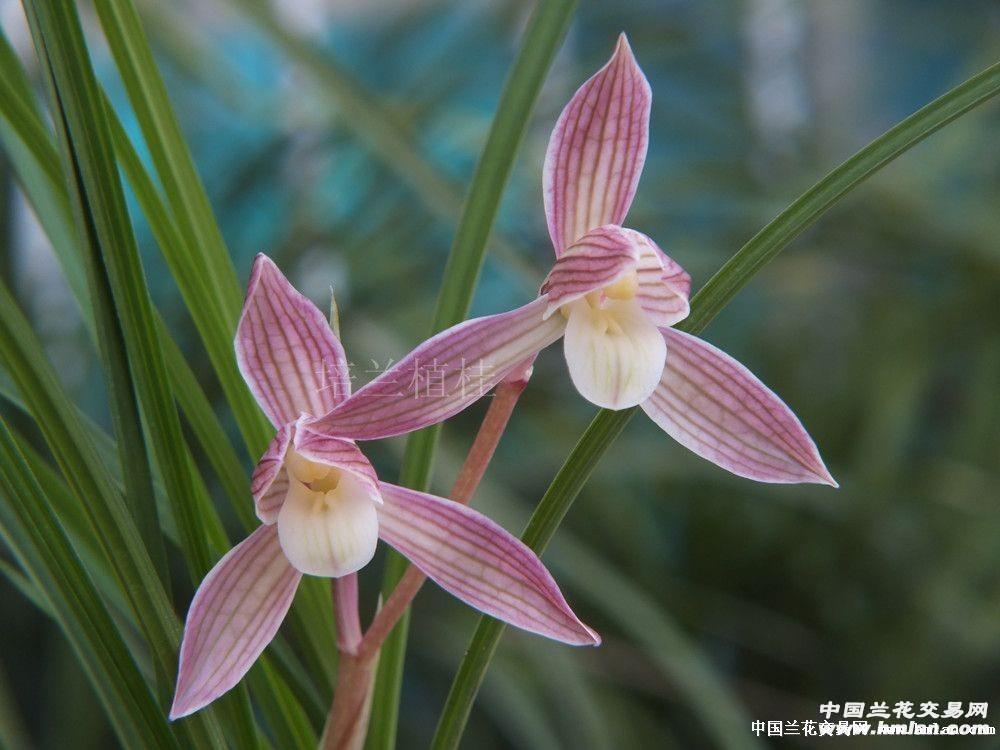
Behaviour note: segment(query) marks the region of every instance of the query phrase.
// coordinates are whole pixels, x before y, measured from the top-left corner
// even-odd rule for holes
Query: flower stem
[[[464,505],[470,502],[493,456],[519,398],[526,386],[531,374],[531,363],[521,366],[516,375],[504,380],[497,386],[492,400],[474,441],[456,479],[449,496],[453,501]]]
[[[341,651],[333,702],[320,745],[323,750],[359,750],[363,747],[370,715],[373,681],[377,658],[360,658],[356,655]]]
[[[355,654],[362,638],[358,602],[358,587],[357,574],[353,573],[331,581],[332,594],[337,632],[338,650],[343,654]]]
[[[358,600],[358,582],[356,572],[331,580],[331,590],[337,633],[337,643],[339,654],[337,677],[333,700],[321,741],[321,747],[327,750],[362,747],[368,719],[373,672],[373,666],[358,657],[357,653],[362,637]]]
[[[406,570],[402,577],[383,606],[376,615],[361,642],[358,653],[359,657],[369,656],[377,651],[414,598],[426,579],[425,575],[418,569],[411,565]]]
[[[423,585],[426,577],[419,569],[410,565],[388,599],[376,614],[371,624],[362,637],[358,612],[357,576],[353,574],[332,581],[340,658],[334,696],[321,745],[326,750],[341,750],[362,746],[369,716],[375,666],[381,646]],[[530,370],[529,365],[498,385],[482,423],[455,482],[450,496],[456,503],[469,504],[494,454],[516,404],[528,381]]]

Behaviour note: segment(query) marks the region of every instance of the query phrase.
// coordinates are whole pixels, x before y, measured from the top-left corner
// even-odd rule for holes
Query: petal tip
[[[192,714],[203,706],[193,702],[186,696],[178,693],[175,697],[168,716],[170,721],[176,721]]]
[[[250,291],[255,285],[265,271],[278,270],[275,263],[266,253],[260,252],[255,255],[251,268],[250,279],[248,285],[248,297]]]
[[[840,485],[826,466],[815,445],[811,438],[808,438],[812,448],[811,453],[810,460],[802,465],[808,475],[800,481],[806,483],[826,485],[834,489],[839,489]]]
[[[609,62],[610,63],[620,59],[624,61],[627,66],[633,70],[629,72],[633,75],[637,74],[643,84],[643,89],[646,96],[651,98],[651,90],[648,81],[643,73],[625,32],[623,30],[619,35],[615,49]]]
[[[198,711],[232,689],[246,674],[275,635],[292,601],[301,576],[286,561],[273,526],[262,526],[226,554],[205,577],[194,596],[187,615],[180,651],[178,674],[173,700],[168,716],[172,722]]]
[[[816,482],[815,483],[827,485],[834,489],[839,489],[840,485],[821,461],[820,461],[818,469],[815,474],[816,478]]]
[[[290,285],[290,283],[279,268],[274,260],[264,252],[260,252],[255,255],[251,268],[251,272],[248,282],[244,305],[248,302],[266,276],[268,280],[278,279],[285,284]]]
[[[583,642],[581,645],[596,647],[602,646],[602,639],[599,633],[588,626],[581,624],[589,638],[589,640]]]
[[[238,367],[259,405],[277,428],[294,421],[301,412],[325,414],[350,395],[349,371],[342,345],[330,326],[329,320],[311,301],[295,288],[274,262],[265,253],[258,253],[253,262],[242,309],[235,332],[234,345]]]
[[[449,500],[381,482],[387,505],[380,511],[379,533],[382,539],[406,557],[445,590],[475,609],[521,629],[573,646],[600,645],[600,636],[580,620],[570,607],[552,576],[534,551],[493,521],[468,507]]]

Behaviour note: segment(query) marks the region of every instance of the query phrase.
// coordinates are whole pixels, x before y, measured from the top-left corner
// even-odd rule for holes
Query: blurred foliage
[[[676,446],[645,420],[635,419],[591,480],[546,557],[580,615],[606,636],[603,648],[582,652],[508,632],[466,734],[466,747],[699,747],[705,730],[679,695],[669,663],[669,632],[682,632],[742,700],[752,719],[812,719],[826,700],[1000,700],[1000,335],[1000,152],[994,147],[1000,115],[995,102],[932,137],[837,207],[741,295],[706,332],[784,397],[809,428],[843,489],[762,486],[727,476]],[[387,2],[376,13],[362,3],[277,1],[270,26],[249,2],[150,2],[140,5],[164,76],[239,272],[245,277],[253,254],[266,249],[321,307],[333,285],[358,383],[406,352],[425,333],[462,195],[496,103],[528,5],[521,2]],[[606,59],[618,30],[625,30],[654,90],[650,155],[629,224],[653,237],[701,283],[783,205],[873,136],[994,59],[1000,14],[990,1],[852,0],[840,3],[746,0],[717,3],[583,1],[536,110],[503,209],[473,309],[480,315],[527,301],[551,261],[539,191],[541,159],[554,118],[576,86]],[[70,652],[50,620],[5,580],[1,580],[0,743],[12,747],[108,747],[115,743]],[[42,238],[0,159],[0,273],[16,290],[78,404],[109,428],[100,370]],[[541,359],[475,504],[518,530],[593,410],[566,386],[562,357],[550,350]],[[417,600],[401,710],[401,745],[425,746],[475,617],[451,599],[430,588]],[[156,303],[235,436],[205,355],[142,217],[134,211],[149,281]],[[383,109],[436,181],[427,191],[358,123],[358,105]],[[445,492],[481,414],[481,405],[447,424],[434,489]],[[99,72],[130,135],[141,145],[137,124],[103,45],[92,44]],[[398,470],[401,440],[370,447],[385,477]],[[17,42],[20,9],[2,2],[5,34]],[[363,588],[374,593],[380,573],[374,565],[363,574]],[[365,99],[347,100],[337,82],[351,82]],[[4,406],[18,428],[33,436],[31,423]],[[176,587],[182,612],[190,591]]]

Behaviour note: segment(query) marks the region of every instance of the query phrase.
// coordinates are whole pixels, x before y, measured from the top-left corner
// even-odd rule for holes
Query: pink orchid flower
[[[234,687],[277,633],[303,574],[336,578],[355,572],[372,560],[379,537],[395,548],[443,588],[476,609],[524,629],[575,645],[598,645],[601,638],[574,615],[547,569],[526,545],[480,513],[449,500],[380,481],[346,428],[335,437],[316,429],[314,417],[351,403],[348,368],[342,346],[319,309],[293,288],[269,258],[257,256],[235,341],[238,365],[258,402],[278,431],[253,473],[251,488],[261,526],[220,560],[203,580],[190,607],[185,625],[172,720],[192,713]],[[385,432],[406,432],[409,402],[397,399],[395,408],[380,416]]]
[[[557,259],[536,300],[510,312],[467,321],[434,336],[316,425],[327,432],[350,429],[359,440],[388,437],[387,414],[399,419],[393,427],[409,430],[449,417],[562,336],[570,378],[581,395],[598,406],[618,410],[639,405],[667,434],[700,456],[737,475],[764,482],[836,484],[820,457],[816,446],[792,411],[740,363],[699,338],[670,328],[689,314],[690,276],[646,235],[621,226],[634,197],[647,150],[651,91],[623,33],[609,62],[577,90],[557,121],[548,146],[543,173],[543,196],[548,228]],[[401,410],[393,396],[399,382],[412,382],[433,366],[437,387]],[[480,394],[464,386],[476,369],[489,372],[480,378]]]

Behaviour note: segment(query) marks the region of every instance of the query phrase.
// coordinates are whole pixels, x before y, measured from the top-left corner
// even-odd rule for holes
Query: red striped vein
[[[813,441],[790,409],[742,365],[707,342],[675,330],[662,329],[668,345],[667,364],[660,384],[650,399],[642,405],[649,416],[670,435],[697,454],[738,475],[766,482],[814,482],[836,484],[825,467]]]
[[[444,499],[382,483],[385,504],[380,507],[380,536],[408,557],[430,577],[452,594],[480,610],[525,629],[574,644],[596,644],[600,639],[573,614],[550,574],[532,551],[494,522],[471,509]]]

